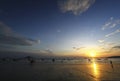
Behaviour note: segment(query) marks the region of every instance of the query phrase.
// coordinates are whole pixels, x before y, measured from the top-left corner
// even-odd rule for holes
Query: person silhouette
[[[53,57],[52,62],[55,62],[55,59]]]
[[[91,59],[88,58],[88,62],[90,62],[91,64]]]
[[[112,69],[114,70],[113,62],[110,60],[110,64]]]

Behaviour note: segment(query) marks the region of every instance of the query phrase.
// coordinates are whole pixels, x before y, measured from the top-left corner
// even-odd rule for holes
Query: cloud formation
[[[99,43],[102,43],[106,40],[98,40]]]
[[[105,37],[109,37],[114,35],[118,33],[120,33],[120,29],[117,29],[117,30],[113,32],[106,35],[105,36]]]
[[[5,23],[0,22],[0,44],[4,44],[17,45],[24,45],[28,46],[38,43],[40,43],[40,40],[36,40],[27,38],[19,35],[18,34],[13,32],[11,28],[4,24]]]
[[[117,46],[113,46],[110,50],[111,51],[116,51],[114,52],[120,51],[120,45],[115,45]]]
[[[120,46],[115,46],[111,48],[120,49]]]
[[[105,42],[100,43],[99,47],[104,50],[106,51],[107,49],[108,51],[111,50],[111,48],[117,43],[112,42],[108,42],[104,41]]]
[[[45,53],[49,54],[53,54],[53,53],[52,49],[47,49],[46,48]]]
[[[120,19],[114,20],[114,18],[112,17],[102,26],[102,30],[103,30],[116,27],[116,26],[120,25]]]
[[[49,54],[53,55],[54,53],[52,49],[48,48],[49,49],[41,50],[35,50],[42,54],[46,54],[51,55]]]
[[[0,23],[0,36],[2,34],[7,36],[13,34],[13,32],[10,27],[9,27],[3,23],[1,21]]]
[[[60,8],[62,11],[62,12],[66,12],[70,11],[71,12],[75,15],[81,14],[82,13],[88,10],[88,8],[96,1],[94,0],[61,0],[59,4]]]
[[[113,36],[119,33],[120,33],[120,29],[117,29],[120,25],[120,19],[115,19],[114,17],[110,17],[108,21],[102,26],[102,30],[104,30],[108,29],[113,30],[113,27],[115,29],[116,28],[116,30],[110,33],[106,34],[104,39],[102,40],[98,40],[99,44],[100,43],[106,44],[105,43],[106,38]]]
[[[78,47],[80,48],[76,47],[73,47],[73,49],[77,50],[77,51],[82,49],[86,47]]]

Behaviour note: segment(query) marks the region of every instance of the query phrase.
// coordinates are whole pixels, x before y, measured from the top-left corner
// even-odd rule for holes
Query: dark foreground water
[[[109,62],[97,62],[93,61],[95,62],[85,63],[56,63],[40,63],[38,62],[31,64],[28,62],[4,62],[0,63],[0,81],[120,81],[120,65],[119,61],[115,62],[114,60],[113,63],[113,68]]]

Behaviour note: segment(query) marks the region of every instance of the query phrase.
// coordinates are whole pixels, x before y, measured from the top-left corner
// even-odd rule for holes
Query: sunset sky
[[[120,0],[0,0],[0,50],[1,54],[5,52],[10,53],[14,52],[21,53],[29,53],[41,55],[54,56],[89,56],[90,52],[94,52],[98,57],[120,55]]]

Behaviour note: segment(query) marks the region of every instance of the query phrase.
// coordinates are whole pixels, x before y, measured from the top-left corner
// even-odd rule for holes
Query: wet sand
[[[54,64],[56,63],[50,64],[44,64],[36,63],[32,64],[26,63],[20,63],[14,62],[16,63],[0,63],[0,81],[120,81],[120,65],[119,63],[115,63],[114,65],[114,69],[112,68],[110,64],[106,63],[95,63],[79,64]]]

